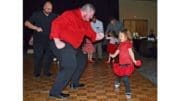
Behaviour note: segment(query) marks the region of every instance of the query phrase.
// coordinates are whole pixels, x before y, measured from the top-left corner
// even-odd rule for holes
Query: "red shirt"
[[[51,39],[55,38],[59,38],[59,39],[64,41],[70,44],[75,48],[78,48],[81,44],[83,40],[84,36],[90,37],[91,41],[95,41],[96,37],[96,34],[91,27],[90,22],[84,21],[82,18],[81,14],[80,9],[76,9],[74,10],[70,10],[65,12],[61,15],[59,16],[54,20],[53,20],[51,29],[50,38]]]

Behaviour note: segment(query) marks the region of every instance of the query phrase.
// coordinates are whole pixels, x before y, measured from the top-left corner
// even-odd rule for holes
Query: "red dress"
[[[114,54],[118,46],[117,44],[113,44],[109,43],[107,46],[107,52],[111,54]]]
[[[86,43],[84,44],[82,49],[83,51],[83,52],[87,53],[91,53],[95,52],[95,49],[92,43],[89,39],[86,39]]]
[[[113,66],[113,70],[116,75],[121,76],[129,76],[133,73],[134,69],[134,65],[132,60],[129,54],[129,53],[128,49],[131,48],[132,48],[132,42],[128,41],[124,41],[126,42],[121,42],[118,48],[120,50],[119,57],[119,63],[114,63]]]

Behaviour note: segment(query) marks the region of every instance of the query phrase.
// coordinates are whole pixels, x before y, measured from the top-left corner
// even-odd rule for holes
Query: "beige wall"
[[[120,20],[127,19],[147,19],[148,21],[148,30],[152,28],[153,30],[154,28],[154,32],[157,33],[157,2],[150,1],[134,0],[119,0],[119,16]]]

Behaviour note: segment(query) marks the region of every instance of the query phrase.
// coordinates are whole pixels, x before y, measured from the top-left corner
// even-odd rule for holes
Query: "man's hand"
[[[32,35],[29,41],[29,45],[33,46],[33,37]]]
[[[104,38],[104,33],[97,33],[96,36],[96,40],[100,40]]]
[[[65,47],[65,43],[56,38],[54,38],[54,40],[55,44],[58,49],[61,49]]]
[[[41,27],[36,27],[35,31],[36,30],[38,32],[43,32],[43,31]]]
[[[38,32],[42,32],[44,30],[42,28],[32,24],[30,21],[25,21],[25,26],[29,28]]]

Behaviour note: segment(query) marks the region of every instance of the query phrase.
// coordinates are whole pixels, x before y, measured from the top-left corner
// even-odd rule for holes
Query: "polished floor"
[[[58,70],[57,64],[53,63],[52,66],[51,70],[54,75],[51,77],[46,77],[42,75],[39,79],[33,77],[33,59],[31,55],[27,55],[25,56],[24,57],[24,61],[23,68],[24,66],[23,72],[24,76],[23,89],[24,90],[23,101],[127,101],[125,95],[124,96],[125,88],[123,83],[121,83],[120,89],[116,90],[114,88],[114,82],[115,76],[112,71],[110,65],[105,64],[104,61],[99,61],[95,63],[91,64],[88,64],[81,78],[81,82],[86,84],[86,86],[75,90],[71,89],[67,86],[64,90],[64,92],[69,93],[70,93],[70,97],[67,99],[59,99],[51,98],[48,96],[49,90],[51,87],[53,83]],[[149,80],[143,76],[137,71],[135,71],[133,75],[130,77],[132,93],[132,99],[129,101],[157,101],[157,86],[154,84]]]

